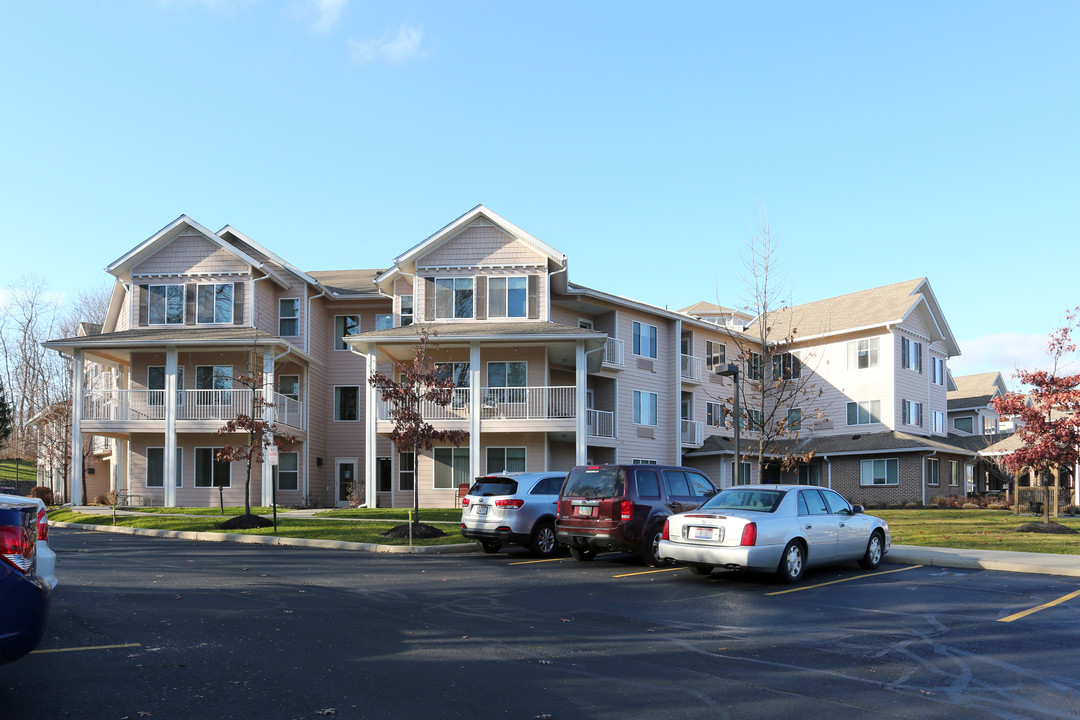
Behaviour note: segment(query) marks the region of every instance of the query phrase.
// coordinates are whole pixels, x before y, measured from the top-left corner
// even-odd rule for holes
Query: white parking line
[[[80,647],[70,648],[40,649],[32,651],[31,654],[42,654],[85,651],[102,650],[127,648],[136,647],[141,647],[141,643],[129,643],[125,644]]]

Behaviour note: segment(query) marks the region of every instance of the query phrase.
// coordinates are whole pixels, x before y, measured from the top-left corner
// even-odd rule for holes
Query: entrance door
[[[362,498],[362,491],[357,478],[357,458],[339,458],[334,461],[336,465],[337,487],[336,502],[338,506],[348,505],[351,496],[360,494]]]

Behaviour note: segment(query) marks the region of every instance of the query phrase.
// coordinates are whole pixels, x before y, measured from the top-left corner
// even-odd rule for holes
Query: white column
[[[481,457],[481,360],[480,345],[478,341],[470,341],[470,366],[469,370],[470,388],[469,456],[470,460],[470,480],[482,474]]]
[[[584,465],[587,461],[587,414],[586,406],[587,386],[587,371],[585,347],[585,340],[576,340],[576,390],[575,394],[576,418],[576,454],[575,465]]]
[[[175,477],[176,471],[176,458],[177,438],[176,431],[177,409],[177,385],[178,359],[176,346],[168,346],[166,352],[164,403],[165,407],[164,467],[164,506],[169,507],[176,507],[177,502]]]
[[[373,508],[377,505],[376,493],[377,489],[377,442],[378,394],[370,381],[377,369],[374,347],[370,345],[366,347],[365,364],[365,411],[366,423],[364,428],[366,439],[364,450],[365,454],[365,499],[368,507]],[[391,491],[393,491],[394,483],[392,479],[391,484]]]
[[[71,497],[67,499],[70,504],[74,505],[82,503],[83,486],[82,476],[83,472],[82,439],[81,419],[83,412],[84,374],[84,358],[82,349],[74,349],[72,359],[72,406],[70,479]]]
[[[261,391],[262,399],[268,403],[272,403],[274,398],[274,374],[273,351],[268,349],[263,352],[263,366],[262,370],[263,380]],[[272,465],[264,460],[261,466],[261,500],[259,504],[266,506],[270,505],[273,495],[273,478]],[[275,408],[269,405],[264,405],[262,409],[262,421],[272,424],[275,420]],[[264,438],[264,442],[270,442],[271,438]]]

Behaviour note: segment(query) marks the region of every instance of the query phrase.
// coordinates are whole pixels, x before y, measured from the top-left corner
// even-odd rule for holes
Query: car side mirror
[[[851,509],[852,514],[859,514],[864,513],[865,509],[863,505],[853,505]]]

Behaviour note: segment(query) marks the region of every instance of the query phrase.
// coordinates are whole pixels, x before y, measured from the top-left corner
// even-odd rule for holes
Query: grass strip
[[[406,522],[410,508],[343,508],[323,511],[316,514],[321,517],[332,517],[374,519],[399,519]],[[427,522],[440,521],[447,522],[456,522],[460,520],[462,515],[461,509],[449,508],[421,508],[420,513],[420,522]]]
[[[1038,533],[1018,533],[1013,531],[1016,527],[1041,519],[1028,515],[1015,516],[1012,512],[999,510],[907,509],[903,510],[874,510],[867,513],[888,521],[893,543],[918,546],[1066,554],[1080,554],[1080,535],[1053,535]],[[1057,522],[1080,531],[1080,518],[1057,518]]]

